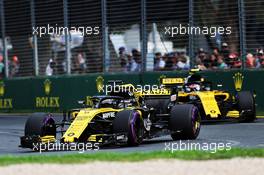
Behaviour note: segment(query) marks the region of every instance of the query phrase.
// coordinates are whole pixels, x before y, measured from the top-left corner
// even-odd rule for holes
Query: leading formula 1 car
[[[192,70],[187,78],[165,78],[161,79],[161,89],[156,92],[147,93],[143,94],[148,100],[149,107],[153,107],[160,111],[160,113],[166,113],[170,105],[179,104],[191,104],[195,105],[198,109],[202,119],[218,119],[233,118],[238,119],[239,122],[253,122],[256,118],[256,111],[255,98],[252,92],[246,91],[237,92],[236,94],[232,94],[226,91],[220,90],[214,90],[212,87],[212,83],[205,80],[196,70]]]
[[[100,145],[109,145],[114,144],[121,145],[126,144],[132,146],[139,145],[143,139],[148,139],[159,136],[162,134],[170,134],[174,140],[181,139],[196,139],[200,130],[200,116],[197,107],[191,104],[176,104],[170,107],[170,110],[166,113],[161,114],[156,112],[156,110],[152,108],[148,108],[139,93],[134,91],[135,89],[133,85],[129,84],[125,85],[121,85],[122,92],[112,92],[107,95],[101,96],[93,96],[90,100],[91,105],[78,109],[71,110],[64,114],[63,120],[60,122],[55,122],[52,114],[48,113],[35,113],[26,121],[25,128],[25,135],[21,137],[21,147],[30,148],[39,143],[45,144],[55,142],[59,139],[59,143],[80,143],[93,142],[100,143]],[[61,133],[61,137],[56,139],[57,133]],[[64,128],[68,125],[68,128]]]

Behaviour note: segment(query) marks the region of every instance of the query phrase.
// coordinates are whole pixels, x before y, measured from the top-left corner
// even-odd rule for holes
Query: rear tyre
[[[191,140],[196,139],[199,134],[200,130],[200,126],[201,118],[197,107],[193,105],[189,104],[186,104],[182,105],[176,105],[172,107],[170,115],[171,115],[170,119],[169,120],[169,129],[172,131],[171,136],[173,140]]]
[[[35,113],[30,117],[27,119],[25,126],[25,136],[40,136],[51,135],[55,137],[56,137],[56,127],[54,119],[48,114],[44,113]]]
[[[256,119],[256,115],[255,100],[251,92],[247,91],[237,92],[237,102],[239,113],[241,114],[239,118],[239,122],[252,122]]]
[[[143,139],[144,127],[142,118],[139,112],[135,110],[125,110],[117,113],[116,117],[113,122],[113,129],[114,133],[126,133],[128,138],[127,143],[130,146],[135,146],[139,145],[142,141]]]

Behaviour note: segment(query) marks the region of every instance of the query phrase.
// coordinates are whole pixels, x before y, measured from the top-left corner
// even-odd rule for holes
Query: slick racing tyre
[[[127,135],[127,144],[130,146],[135,146],[139,145],[142,141],[143,139],[144,129],[143,120],[139,112],[135,110],[123,110],[125,111],[121,111],[116,114],[116,117],[113,122],[113,132],[116,133],[126,133]]]
[[[189,104],[184,104],[182,105],[176,105],[172,107],[170,115],[171,115],[169,121],[169,128],[171,132],[171,136],[173,140],[191,140],[196,139],[199,134],[201,125],[200,126],[201,118],[198,109],[196,106]]]
[[[255,101],[254,97],[252,93],[248,91],[237,92],[237,104],[240,115],[239,120],[241,122],[253,122],[256,118],[256,114]]]
[[[56,127],[54,119],[48,114],[44,113],[35,113],[30,116],[26,122],[25,127],[25,136],[43,136],[50,135],[56,137]]]

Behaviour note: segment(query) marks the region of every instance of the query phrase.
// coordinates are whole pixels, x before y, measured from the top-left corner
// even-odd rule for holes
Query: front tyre
[[[182,105],[176,105],[172,107],[170,114],[171,115],[169,121],[169,128],[171,131],[171,136],[173,140],[191,140],[196,139],[199,134],[201,125],[200,126],[201,118],[198,109],[196,106],[189,104],[184,104]]]
[[[37,144],[41,142],[41,137],[48,136],[50,136],[54,138],[55,140],[56,136],[56,125],[54,120],[51,116],[50,114],[42,113],[35,113],[27,119],[25,126],[25,135],[21,137],[20,136],[21,147],[30,148],[35,150],[34,145],[33,147],[34,144],[39,146],[41,146]]]
[[[56,127],[54,119],[48,114],[46,113],[35,113],[27,119],[25,126],[25,136],[38,136],[42,137],[43,136],[50,135],[56,137]]]

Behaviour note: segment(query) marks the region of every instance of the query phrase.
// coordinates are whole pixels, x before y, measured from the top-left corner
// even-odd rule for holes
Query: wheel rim
[[[54,120],[50,114],[46,116],[43,120],[42,131],[43,135],[48,134],[56,135],[56,130],[54,134],[53,128],[54,130]]]

